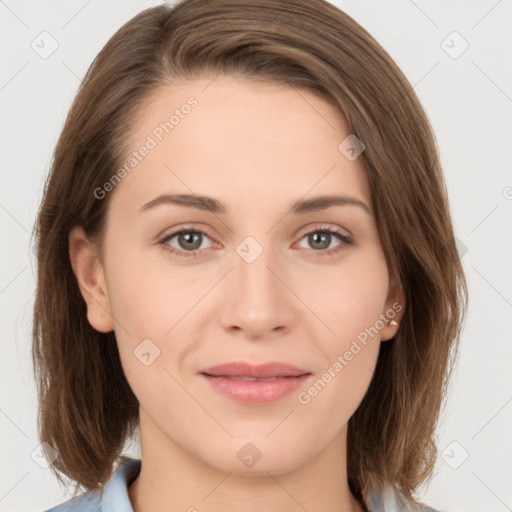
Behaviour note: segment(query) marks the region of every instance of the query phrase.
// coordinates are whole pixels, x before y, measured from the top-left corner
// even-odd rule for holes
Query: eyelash
[[[353,244],[352,239],[339,231],[328,227],[322,226],[304,234],[300,239],[301,240],[307,236],[316,233],[330,234],[337,236],[341,243],[339,245],[332,249],[317,250],[311,249],[318,257],[322,257],[334,255],[345,249],[348,246]],[[196,233],[204,235],[211,239],[209,235],[203,231],[190,228],[183,228],[168,235],[167,235],[158,242],[169,254],[177,255],[181,257],[196,257],[201,250],[200,248],[194,251],[182,251],[168,245],[167,242],[179,234],[188,233]]]

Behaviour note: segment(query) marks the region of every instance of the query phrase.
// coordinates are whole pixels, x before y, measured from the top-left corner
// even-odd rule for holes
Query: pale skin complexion
[[[363,511],[349,490],[346,471],[346,425],[365,395],[376,364],[380,344],[394,336],[398,328],[387,321],[380,331],[306,406],[298,402],[298,391],[267,405],[244,405],[218,393],[197,374],[203,368],[231,361],[263,362],[281,361],[306,369],[314,375],[299,391],[307,390],[350,346],[353,340],[397,303],[404,305],[402,289],[390,276],[378,234],[369,183],[360,159],[350,161],[337,148],[350,132],[340,113],[328,102],[307,91],[281,85],[257,83],[227,76],[182,82],[157,90],[145,109],[143,119],[132,131],[133,151],[142,146],[151,132],[192,95],[199,103],[111,192],[103,258],[79,227],[70,232],[70,256],[92,327],[104,333],[114,329],[126,378],[139,401],[142,467],[140,475],[128,488],[134,512],[197,511],[278,512],[330,510]],[[224,205],[224,214],[168,203],[141,211],[142,206],[165,193],[210,196]],[[295,202],[333,194],[351,196],[368,207],[346,203],[297,214],[290,211]],[[144,339],[151,339],[161,354],[147,367],[133,353]],[[235,249],[250,235],[264,251],[250,264]],[[263,455],[253,467],[246,467],[236,455],[250,441]],[[205,233],[195,240],[176,236],[158,243],[183,227]],[[334,230],[353,241],[348,245],[334,233],[316,241],[310,235]],[[170,254],[165,247],[179,250],[184,255]]]

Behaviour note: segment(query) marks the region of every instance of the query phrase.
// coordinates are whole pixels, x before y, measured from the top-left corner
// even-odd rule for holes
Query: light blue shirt
[[[130,459],[121,465],[106,483],[103,488],[80,495],[44,512],[134,512],[128,494],[128,488],[131,482],[138,476],[141,466],[141,459]]]
[[[44,512],[134,512],[128,494],[128,488],[132,481],[139,475],[141,467],[141,460],[130,458],[117,468],[117,470],[107,482],[102,489],[89,492],[73,498]],[[434,509],[428,507],[409,504],[399,495],[389,488],[385,493],[373,495],[371,512],[439,512]]]

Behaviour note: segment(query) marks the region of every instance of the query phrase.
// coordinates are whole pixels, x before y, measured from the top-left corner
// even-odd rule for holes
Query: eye
[[[322,227],[305,234],[301,239],[302,240],[306,239],[306,243],[316,252],[315,256],[327,256],[336,254],[353,243],[350,237],[335,229]],[[333,247],[331,243],[337,239],[339,243]]]
[[[165,236],[158,242],[164,249],[170,253],[182,257],[194,257],[199,255],[200,251],[207,249],[212,247],[204,247],[203,243],[206,239],[211,240],[208,234],[202,231],[189,228],[183,228]],[[351,238],[335,229],[322,226],[305,234],[300,240],[301,241],[305,239],[315,253],[315,256],[327,256],[337,254],[353,243]],[[174,239],[178,247],[169,243]],[[333,247],[332,242],[338,240],[338,244]]]
[[[200,250],[205,249],[203,242],[205,237],[209,239],[209,237],[205,232],[185,228],[165,236],[159,243],[161,245],[170,253],[185,257],[196,256]],[[170,241],[176,237],[177,248],[169,244]]]

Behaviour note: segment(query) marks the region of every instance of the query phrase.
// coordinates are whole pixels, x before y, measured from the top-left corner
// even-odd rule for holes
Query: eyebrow
[[[140,211],[143,212],[161,205],[167,204],[171,204],[189,207],[213,213],[224,214],[228,211],[222,203],[215,199],[207,196],[203,196],[186,194],[164,194],[146,203],[141,207]],[[367,204],[360,200],[354,197],[346,195],[325,195],[305,200],[299,200],[291,205],[290,210],[293,214],[304,214],[310,212],[322,210],[334,206],[358,206],[371,216],[371,211]]]

